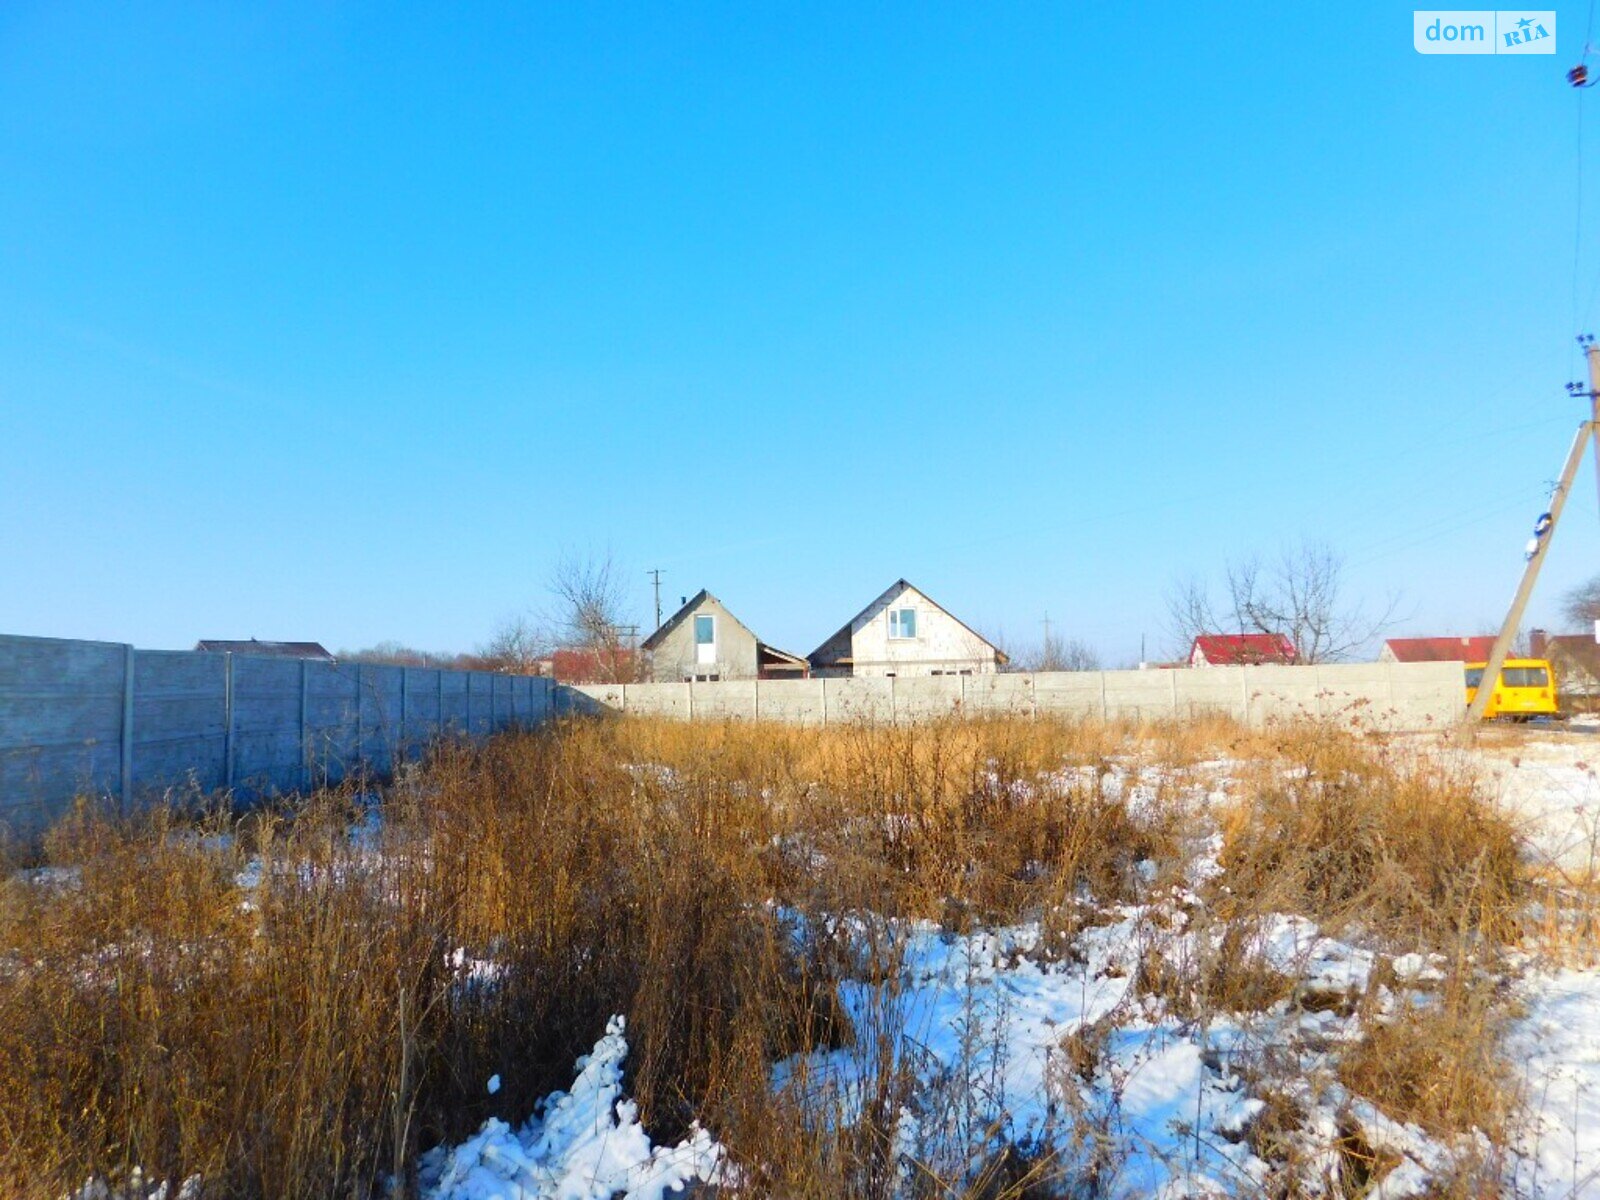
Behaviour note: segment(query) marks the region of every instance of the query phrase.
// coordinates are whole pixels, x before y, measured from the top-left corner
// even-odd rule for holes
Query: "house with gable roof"
[[[688,680],[703,682],[733,679],[805,678],[809,672],[806,660],[765,643],[708,590],[702,589],[661,624],[639,647],[650,656],[649,678],[657,682],[678,682]]]
[[[1243,634],[1201,634],[1194,639],[1188,665],[1195,667],[1234,665],[1294,665],[1300,662],[1298,651],[1294,644],[1286,635],[1270,633],[1247,633]]]
[[[821,677],[858,676],[878,677],[993,674],[1009,660],[1005,653],[901,577],[808,656],[813,675]]]

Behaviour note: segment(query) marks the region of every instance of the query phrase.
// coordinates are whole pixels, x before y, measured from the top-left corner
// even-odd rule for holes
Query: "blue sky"
[[[1404,632],[1480,632],[1501,615],[1522,568],[1521,550],[1581,414],[1561,388],[1583,370],[1571,334],[1600,322],[1600,119],[1561,78],[1581,52],[1587,5],[1559,8],[1556,56],[1418,56],[1409,9],[1393,5],[965,5],[89,5],[13,2],[0,20],[0,631],[185,647],[199,637],[315,638],[338,648],[396,639],[433,650],[471,649],[506,615],[545,604],[544,584],[563,549],[610,551],[637,587],[635,612],[649,619],[649,568],[662,567],[668,600],[708,586],[768,640],[804,653],[902,574],[977,626],[1034,640],[1043,614],[1117,663],[1161,644],[1172,579],[1310,536],[1342,551],[1353,596],[1403,595]],[[1600,570],[1594,465],[1587,462],[1532,612],[1549,623],[1562,590]],[[1578,224],[1580,145],[1590,194]]]

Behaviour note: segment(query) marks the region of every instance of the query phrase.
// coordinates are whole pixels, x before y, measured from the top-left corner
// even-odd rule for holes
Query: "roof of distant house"
[[[256,639],[232,640],[205,639],[196,642],[195,651],[217,653],[228,652],[243,655],[335,662],[334,656],[318,642],[261,641]]]
[[[640,650],[651,651],[657,648],[671,630],[679,626],[690,612],[699,607],[703,601],[709,600],[720,605],[727,611],[726,606],[706,589],[702,588],[693,596],[688,599],[640,644]]]
[[[1293,643],[1286,635],[1269,633],[1245,634],[1201,634],[1196,637],[1191,652],[1191,661],[1196,648],[1209,665],[1224,665],[1293,664],[1299,662],[1299,654]]]
[[[1485,662],[1489,659],[1495,640],[1494,636],[1387,638],[1385,645],[1397,661],[1405,663],[1458,661],[1472,663]]]
[[[1600,679],[1600,645],[1591,634],[1554,635],[1547,638],[1544,650],[1544,657],[1568,660],[1575,663],[1591,676]]]

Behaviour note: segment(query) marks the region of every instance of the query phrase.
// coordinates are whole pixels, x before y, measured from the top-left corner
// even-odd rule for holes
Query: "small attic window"
[[[889,609],[889,631],[888,635],[891,640],[902,640],[916,638],[916,610],[912,608]]]

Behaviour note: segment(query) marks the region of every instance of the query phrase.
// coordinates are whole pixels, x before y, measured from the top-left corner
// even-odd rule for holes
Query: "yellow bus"
[[[1551,664],[1545,659],[1507,658],[1484,713],[1487,718],[1500,717],[1513,720],[1525,720],[1538,715],[1552,716],[1560,714],[1555,676]],[[1466,664],[1465,675],[1467,705],[1473,703],[1487,663]]]

